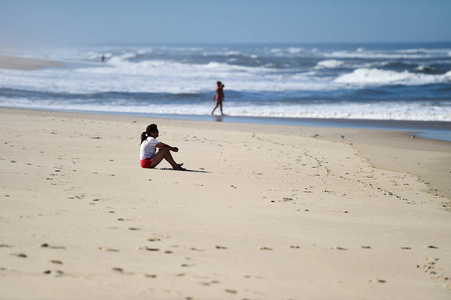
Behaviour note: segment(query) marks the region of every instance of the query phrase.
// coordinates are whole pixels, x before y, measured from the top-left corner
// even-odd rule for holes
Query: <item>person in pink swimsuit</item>
[[[221,114],[222,116],[223,114],[222,105],[225,97],[224,92],[223,90],[224,86],[221,81],[217,81],[216,93],[213,99],[213,101],[216,101],[216,104],[212,112],[211,111],[211,115],[213,115],[215,111],[219,106]]]

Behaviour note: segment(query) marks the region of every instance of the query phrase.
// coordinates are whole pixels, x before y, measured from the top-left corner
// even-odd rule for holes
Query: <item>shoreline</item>
[[[2,107],[8,109],[65,112],[70,113],[93,114],[119,116],[124,116],[149,117],[163,119],[168,119],[190,121],[235,123],[254,124],[279,125],[316,127],[343,128],[381,130],[401,131],[409,135],[413,138],[421,138],[445,142],[451,142],[451,122],[441,121],[396,120],[349,119],[331,119],[309,118],[264,117],[243,116],[197,115],[171,114],[139,113],[109,112],[95,111],[73,110],[26,108]]]
[[[401,132],[384,130],[212,122],[191,121],[119,115],[109,115],[0,108],[2,140],[0,162],[0,275],[5,286],[0,292],[0,298],[90,299],[298,299],[300,295],[308,299],[379,299],[384,298],[449,299],[451,263],[449,259],[450,198],[434,194],[449,193],[451,152],[449,143],[410,137]],[[161,141],[181,149],[173,157],[189,171],[171,171],[165,161],[155,169],[139,168],[139,135],[150,122],[158,124]],[[421,181],[414,173],[420,171]]]
[[[245,117],[240,116],[196,115],[153,114],[135,114],[131,113],[127,115],[134,115],[146,117],[151,117],[184,120],[190,120],[212,122],[210,121],[232,123],[253,123],[258,124],[281,125],[298,126],[321,127],[346,128],[402,131],[417,137],[447,142],[451,142],[451,122],[439,121],[396,120],[348,119],[331,119],[309,118],[264,117],[255,117],[251,116]]]

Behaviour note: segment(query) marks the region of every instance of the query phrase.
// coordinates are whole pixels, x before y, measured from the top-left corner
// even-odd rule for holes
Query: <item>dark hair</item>
[[[148,126],[147,125],[146,131],[141,133],[141,142],[140,144],[147,139],[147,137],[151,136],[151,133],[157,131],[158,131],[157,126],[156,124],[152,124]]]

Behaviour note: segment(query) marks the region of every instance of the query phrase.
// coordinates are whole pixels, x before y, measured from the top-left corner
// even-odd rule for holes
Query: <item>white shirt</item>
[[[155,155],[156,151],[156,147],[155,147],[159,142],[158,140],[152,137],[149,137],[141,143],[140,148],[140,160],[147,158],[151,158]]]

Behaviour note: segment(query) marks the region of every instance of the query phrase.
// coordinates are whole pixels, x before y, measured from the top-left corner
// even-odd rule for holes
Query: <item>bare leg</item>
[[[152,157],[152,161],[151,168],[157,167],[156,166],[164,159],[170,163],[173,169],[178,170],[186,170],[180,166],[184,165],[182,164],[177,164],[174,160],[169,150],[161,150],[161,149]]]
[[[215,110],[218,108],[219,104],[220,103],[216,102],[216,106],[214,108],[211,113],[211,115],[213,115]]]

